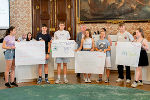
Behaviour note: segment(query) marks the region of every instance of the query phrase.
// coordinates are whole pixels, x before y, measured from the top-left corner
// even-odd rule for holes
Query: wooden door
[[[33,28],[32,26],[33,32],[33,37],[35,37],[37,33],[41,31],[41,26],[42,24],[46,24],[48,26],[48,30],[51,35],[52,37],[54,33],[54,32],[58,30],[58,25],[60,21],[64,21],[66,26],[65,29],[70,32],[71,38],[71,39],[75,39],[76,37],[76,1],[74,0],[32,0],[32,18]]]

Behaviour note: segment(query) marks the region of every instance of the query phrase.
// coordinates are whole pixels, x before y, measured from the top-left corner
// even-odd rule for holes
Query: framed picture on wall
[[[95,22],[118,21],[149,21],[150,19],[150,0],[77,0],[77,13],[78,21],[81,22]]]

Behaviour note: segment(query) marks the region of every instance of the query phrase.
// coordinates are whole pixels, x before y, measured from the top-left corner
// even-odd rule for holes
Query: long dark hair
[[[89,37],[92,38],[91,30],[89,29],[87,29],[85,30],[89,32]],[[86,39],[86,36],[84,36],[84,39]]]
[[[136,29],[140,32],[142,37],[144,38],[144,32],[142,28],[140,28]]]
[[[16,29],[15,28],[14,26],[10,26],[6,31],[6,36],[11,34],[9,33],[14,30],[12,29]]]
[[[30,41],[31,40],[32,40],[32,33],[30,32],[28,32],[26,41]],[[31,39],[30,40],[29,39],[28,35],[31,34]]]

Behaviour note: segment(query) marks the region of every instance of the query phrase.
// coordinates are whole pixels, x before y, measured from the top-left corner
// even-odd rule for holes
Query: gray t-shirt
[[[122,35],[119,31],[117,34],[117,41],[120,42],[126,42],[133,41],[134,40],[133,36],[128,32],[126,30]]]
[[[107,47],[111,45],[110,44],[108,40],[106,39],[102,40],[98,40],[96,43],[96,45],[98,49],[102,49],[104,52],[104,48],[105,49],[109,48]],[[112,52],[108,51],[106,53],[106,57],[110,57],[111,53]]]

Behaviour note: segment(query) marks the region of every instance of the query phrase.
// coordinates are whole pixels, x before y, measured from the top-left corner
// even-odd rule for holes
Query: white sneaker
[[[138,86],[139,85],[135,82],[132,83],[134,84],[130,85],[134,88]]]
[[[122,82],[124,80],[120,78],[119,78],[115,81],[118,82]]]
[[[132,80],[128,79],[126,81],[127,84],[131,83],[131,81]]]
[[[143,82],[138,81],[138,85],[141,86],[143,86]]]
[[[61,82],[60,79],[58,79],[54,82],[57,84],[59,84]]]
[[[64,83],[67,84],[68,82],[68,80],[66,79],[64,79]]]
[[[85,83],[88,83],[88,78],[85,78]]]
[[[105,81],[105,83],[109,83],[109,79],[108,77]]]
[[[89,79],[88,77],[88,82],[91,83],[90,77]]]

